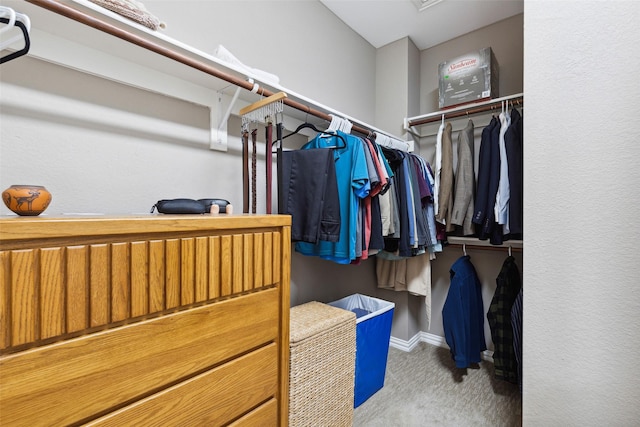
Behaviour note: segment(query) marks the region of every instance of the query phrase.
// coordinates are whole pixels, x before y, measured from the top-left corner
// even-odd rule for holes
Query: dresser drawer
[[[63,342],[0,358],[2,381],[0,385],[0,402],[3,423],[30,426],[71,424],[95,418],[94,414],[104,414],[135,400],[143,398],[232,358],[275,341],[278,334],[278,291],[273,288],[196,308]],[[276,365],[279,356],[274,351],[272,363]]]
[[[266,405],[266,410],[256,410],[254,414],[249,413],[262,403],[275,396],[278,384],[277,348],[275,344],[271,344],[167,389],[88,424],[92,426],[121,426],[125,425],[148,426],[212,426],[223,425],[246,414],[245,422],[236,425],[252,425],[251,420],[269,421],[265,425],[277,425],[277,414],[276,410],[269,411],[270,405]]]
[[[230,424],[229,427],[256,427],[275,426],[278,415],[278,404],[276,399],[271,399],[244,416]]]

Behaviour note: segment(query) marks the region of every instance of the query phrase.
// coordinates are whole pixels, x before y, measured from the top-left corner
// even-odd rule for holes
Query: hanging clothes
[[[474,211],[475,179],[474,158],[474,124],[472,120],[469,120],[466,127],[458,133],[458,160],[455,178],[455,188],[453,208],[451,220],[454,225],[462,226],[462,234],[466,236],[474,234],[474,228],[472,222]]]
[[[405,153],[400,153],[403,157],[403,165],[402,165],[404,172],[405,184],[407,208],[409,219],[409,242],[411,250],[411,256],[415,255],[415,250],[418,248],[419,236],[418,224],[416,216],[416,199],[415,178],[412,173],[412,165],[410,168],[409,159],[409,154]]]
[[[281,195],[285,209],[282,213],[292,215],[291,238],[294,242],[301,241],[315,244],[320,240],[332,242],[338,242],[340,235],[340,205],[333,153],[331,149],[308,149],[302,150],[283,151],[281,155],[282,161],[282,191]]]
[[[362,144],[358,137],[339,131],[335,133],[341,137],[318,135],[302,147],[303,150],[316,148],[331,149],[334,159],[340,206],[340,236],[337,242],[320,241],[315,244],[304,242],[296,242],[295,251],[308,256],[316,256],[342,264],[349,264],[356,259],[356,244],[359,200],[369,195],[370,188],[367,167]],[[340,143],[339,139],[344,139],[344,147],[336,148]]]
[[[382,256],[388,259],[399,259],[419,255],[427,252],[431,254],[442,250],[437,237],[437,228],[434,215],[434,199],[433,195],[434,181],[430,166],[424,159],[412,153],[407,153],[383,148],[384,155],[388,159],[394,174],[390,180],[391,184],[387,193],[380,196],[385,246]]]
[[[434,187],[434,214],[437,216],[440,210],[439,201],[439,196],[440,184],[442,165],[442,140],[445,127],[444,117],[439,127],[437,134],[436,143],[436,149],[434,165],[435,166],[434,173],[434,178],[435,182]]]
[[[509,187],[510,191],[509,206],[509,228],[512,239],[523,239],[523,133],[523,123],[522,116],[515,107],[511,112],[511,124],[505,134],[505,144],[509,166]]]
[[[478,236],[481,240],[485,240],[489,239],[491,244],[502,244],[502,229],[497,231],[494,208],[500,177],[500,151],[499,146],[500,124],[499,120],[494,116],[488,126],[483,129],[480,148],[477,191],[476,192],[475,213],[473,219],[473,223],[478,224]]]
[[[418,192],[416,202],[416,214],[420,221],[419,228],[422,238],[421,243],[427,251],[431,252],[430,250],[437,242],[435,238],[435,219],[433,214],[433,210],[428,210],[433,203],[432,188],[429,182],[429,173],[427,163],[419,156],[411,154],[410,158],[413,164],[414,169],[414,173],[417,183]]]
[[[395,193],[392,186],[384,193],[379,195],[378,199],[380,207],[380,215],[382,228],[381,232],[383,237],[386,236],[393,235],[395,231],[394,222],[394,213],[392,209],[391,200],[391,196]],[[392,178],[390,178],[388,182],[392,182]]]
[[[385,160],[381,158],[381,155],[376,144],[365,137],[365,151],[371,155],[373,166],[373,175],[370,171],[370,180],[375,179],[372,183],[370,192],[365,201],[369,205],[370,211],[368,229],[368,240],[366,241],[368,252],[368,256],[374,255],[384,248],[384,241],[382,231],[382,225],[379,195],[389,189],[389,181],[387,169],[384,164]]]
[[[496,289],[488,311],[487,316],[495,349],[493,355],[496,378],[514,383],[518,383],[517,365],[513,343],[513,332],[511,320],[511,311],[515,300],[521,288],[521,280],[519,270],[513,257],[509,255],[504,262],[501,270],[496,280]]]
[[[432,195],[426,206],[425,215],[426,215],[429,228],[430,245],[427,249],[431,255],[431,259],[434,259],[436,252],[442,252],[442,245],[438,238],[438,228],[435,220],[434,205],[434,178],[432,170],[429,164],[422,160],[423,172]]]
[[[327,132],[320,132],[317,136],[297,152],[289,151],[282,155],[283,173],[286,177],[280,202],[287,206],[283,211],[292,214],[292,240],[296,241],[295,250],[303,255],[316,256],[342,264],[356,264],[374,255],[389,259],[400,259],[413,257],[428,252],[432,254],[438,243],[435,237],[436,228],[433,213],[433,178],[430,171],[430,165],[418,156],[398,150],[381,147],[370,140],[341,132],[327,136]],[[327,199],[335,200],[324,192],[338,185],[339,215],[335,214],[335,203],[325,207]],[[312,150],[326,150],[333,153],[335,173],[331,172],[326,155],[315,154]],[[320,177],[334,174],[336,185],[332,181],[327,188]],[[343,147],[334,145],[336,137],[346,141]],[[297,212],[302,212],[307,215],[296,219]],[[306,171],[319,171],[317,176]],[[340,236],[335,239],[336,230]],[[336,227],[338,217],[340,225]]]
[[[522,286],[515,300],[511,309],[511,318],[513,334],[513,345],[515,357],[518,367],[517,374],[518,372],[518,385],[522,394],[522,368],[523,370],[522,347],[523,311],[523,290]]]
[[[414,226],[414,238],[412,247],[414,256],[424,252],[425,246],[426,248],[428,228],[422,209],[422,199],[420,193],[420,188],[425,185],[422,178],[417,174],[412,154],[407,153],[405,157],[407,171],[411,187],[411,192],[409,196],[412,198]]]
[[[499,136],[500,167],[499,174],[499,181],[494,208],[494,214],[496,222],[501,226],[503,235],[507,235],[510,233],[509,228],[509,200],[510,196],[509,181],[509,174],[508,170],[509,166],[505,141],[505,135],[511,123],[511,118],[507,111],[500,113],[499,118],[501,126]]]
[[[493,129],[497,124],[497,119],[493,116],[490,123],[482,130],[478,164],[478,169],[477,188],[475,202],[475,210],[472,222],[478,225],[478,233],[479,235],[488,213],[487,209],[488,205],[489,191],[489,182],[491,171],[491,134]]]
[[[376,275],[379,288],[388,290],[409,292],[410,294],[426,298],[425,302],[427,325],[430,325],[431,319],[431,268],[429,256],[427,254],[399,260],[389,260],[379,257],[376,258]]]
[[[442,166],[440,180],[440,187],[438,191],[438,211],[436,215],[436,220],[445,226],[445,231],[448,232],[454,231],[455,228],[451,221],[453,205],[453,191],[454,183],[453,160],[453,152],[452,127],[451,123],[447,122],[442,135]]]
[[[445,339],[450,349],[457,368],[466,368],[481,361],[481,354],[486,348],[484,332],[484,312],[480,281],[469,256],[465,255],[456,260],[450,270],[450,285],[447,297],[442,311]]]
[[[413,228],[413,221],[410,221],[410,202],[407,198],[408,196],[406,171],[404,167],[404,153],[397,150],[388,149],[383,147],[383,152],[393,172],[393,188],[395,199],[390,201],[397,206],[397,225],[394,225],[395,231],[399,237],[386,237],[384,251],[391,253],[396,253],[401,257],[409,257],[413,254],[410,241],[412,232],[409,228]]]
[[[371,235],[369,243],[369,256],[375,255],[384,248],[384,238],[382,232],[382,225],[380,203],[380,195],[376,195],[378,196],[373,197],[371,203],[371,216],[372,220],[371,225]]]
[[[360,252],[357,251],[356,257],[363,261],[369,258],[369,250],[372,232],[372,228],[373,218],[372,209],[373,198],[378,195],[384,185],[386,185],[386,180],[382,174],[381,166],[378,162],[377,157],[371,142],[367,139],[359,138],[363,146],[363,151],[367,166],[370,189],[368,195],[359,201],[360,206],[359,213],[361,217],[359,220],[358,232],[362,235],[358,237],[361,248]]]

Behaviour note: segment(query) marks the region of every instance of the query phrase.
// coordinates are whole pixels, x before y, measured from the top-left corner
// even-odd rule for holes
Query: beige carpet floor
[[[384,387],[354,410],[354,427],[402,427],[447,426],[457,427],[474,426],[521,426],[522,412],[521,395],[517,385],[495,379],[493,363],[484,361],[476,367],[465,369],[456,368],[448,349],[421,343],[409,353],[390,347]]]

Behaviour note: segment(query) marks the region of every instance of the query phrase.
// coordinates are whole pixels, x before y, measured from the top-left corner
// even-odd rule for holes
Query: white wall
[[[58,215],[65,213],[146,213],[158,199],[178,197],[226,197],[238,207],[241,200],[236,191],[239,174],[232,169],[222,175],[216,167],[218,163],[236,164],[234,149],[227,153],[213,152],[208,149],[208,110],[191,104],[129,87],[28,57],[24,57],[2,65],[1,132],[1,159],[0,184],[3,189],[13,184],[42,184],[53,194],[52,203],[43,215]],[[2,213],[10,213],[3,204]]]
[[[365,122],[373,124],[375,108],[375,73],[362,71],[375,69],[375,48],[354,32],[318,1],[256,0],[217,0],[213,1],[191,0],[175,1],[156,1],[146,2],[147,8],[167,23],[165,34],[207,52],[213,52],[220,43],[246,65],[273,73],[280,77],[280,84],[285,87]]]
[[[637,78],[640,62],[638,52],[640,3],[633,1],[567,1],[561,2],[525,1],[524,23],[525,157],[525,205],[526,247],[524,255],[524,382],[523,425],[620,426],[638,425],[640,418],[640,380],[637,374],[640,346],[640,265],[637,245],[640,227],[636,212],[640,206],[640,147],[636,133],[640,88]]]
[[[2,64],[0,79],[0,188],[4,189],[13,184],[38,184],[46,186],[53,193],[53,201],[44,215],[85,212],[114,214],[147,212],[158,199],[180,197],[221,197],[230,200],[240,213],[242,202],[240,123],[236,116],[229,121],[229,151],[225,153],[208,150],[208,111],[189,103],[132,88],[28,57]],[[375,118],[375,50],[318,1],[145,1],[149,10],[167,23],[165,34],[211,54],[220,43],[247,65],[277,74],[283,86],[372,125]],[[342,266],[293,253],[292,258],[292,305],[312,300],[331,301],[356,292],[372,294],[376,291],[371,260],[360,266]],[[258,186],[263,189],[264,157],[259,155]],[[258,212],[265,212],[265,192],[259,192]],[[19,11],[25,2],[1,0]],[[2,204],[0,214],[12,214]],[[33,28],[39,28],[39,21],[32,20]],[[298,144],[291,137],[286,144]],[[258,138],[261,143],[265,136],[260,132]],[[233,86],[224,93],[233,94]]]
[[[17,183],[36,183],[44,185],[53,193],[53,201],[46,213],[50,215],[66,212],[90,212],[113,213],[148,212],[152,203],[160,198],[183,197],[224,197],[241,209],[240,124],[233,118],[229,124],[229,153],[208,151],[208,111],[190,104],[79,73],[26,57],[2,65],[1,86],[2,154],[1,189]],[[210,53],[221,43],[247,65],[277,74],[283,86],[367,122],[374,119],[375,75],[347,65],[352,61],[367,70],[375,68],[375,49],[341,22],[319,2],[255,1],[193,1],[185,2],[160,1],[146,3],[149,10],[167,23],[166,35]],[[259,212],[265,212],[263,191],[259,196]],[[19,10],[22,2],[1,1]],[[4,206],[0,206],[0,214],[11,214]],[[39,29],[39,20],[32,20],[33,27]],[[262,188],[265,182],[259,176],[258,185]]]

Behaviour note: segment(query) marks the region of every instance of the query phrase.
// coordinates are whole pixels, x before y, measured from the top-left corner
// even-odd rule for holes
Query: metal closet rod
[[[250,91],[254,89],[255,84],[221,71],[216,68],[145,39],[66,5],[54,0],[26,0],[26,1],[114,36],[161,55]],[[330,122],[332,116],[285,97],[284,104],[295,109]],[[352,130],[368,136],[376,132],[353,123]],[[258,93],[263,96],[268,97],[275,93],[260,86]]]
[[[468,243],[450,243],[445,247],[458,247],[463,248],[463,252],[467,249],[479,250],[486,251],[519,252],[523,252],[523,247],[514,247],[506,245],[484,246],[486,245],[476,245]]]
[[[523,240],[509,240],[505,241],[500,245],[493,245],[487,240],[480,240],[475,237],[470,237],[448,236],[447,240],[448,242],[447,247],[457,246],[462,247],[464,252],[466,247],[472,248],[476,250],[485,250],[502,251],[506,250],[510,252],[523,252]]]
[[[417,126],[442,120],[442,115],[446,119],[454,118],[491,111],[497,107],[504,101],[522,104],[524,103],[524,98],[523,94],[518,94],[490,100],[477,104],[473,104],[465,106],[455,107],[449,110],[443,110],[410,120],[407,120],[407,126]]]

